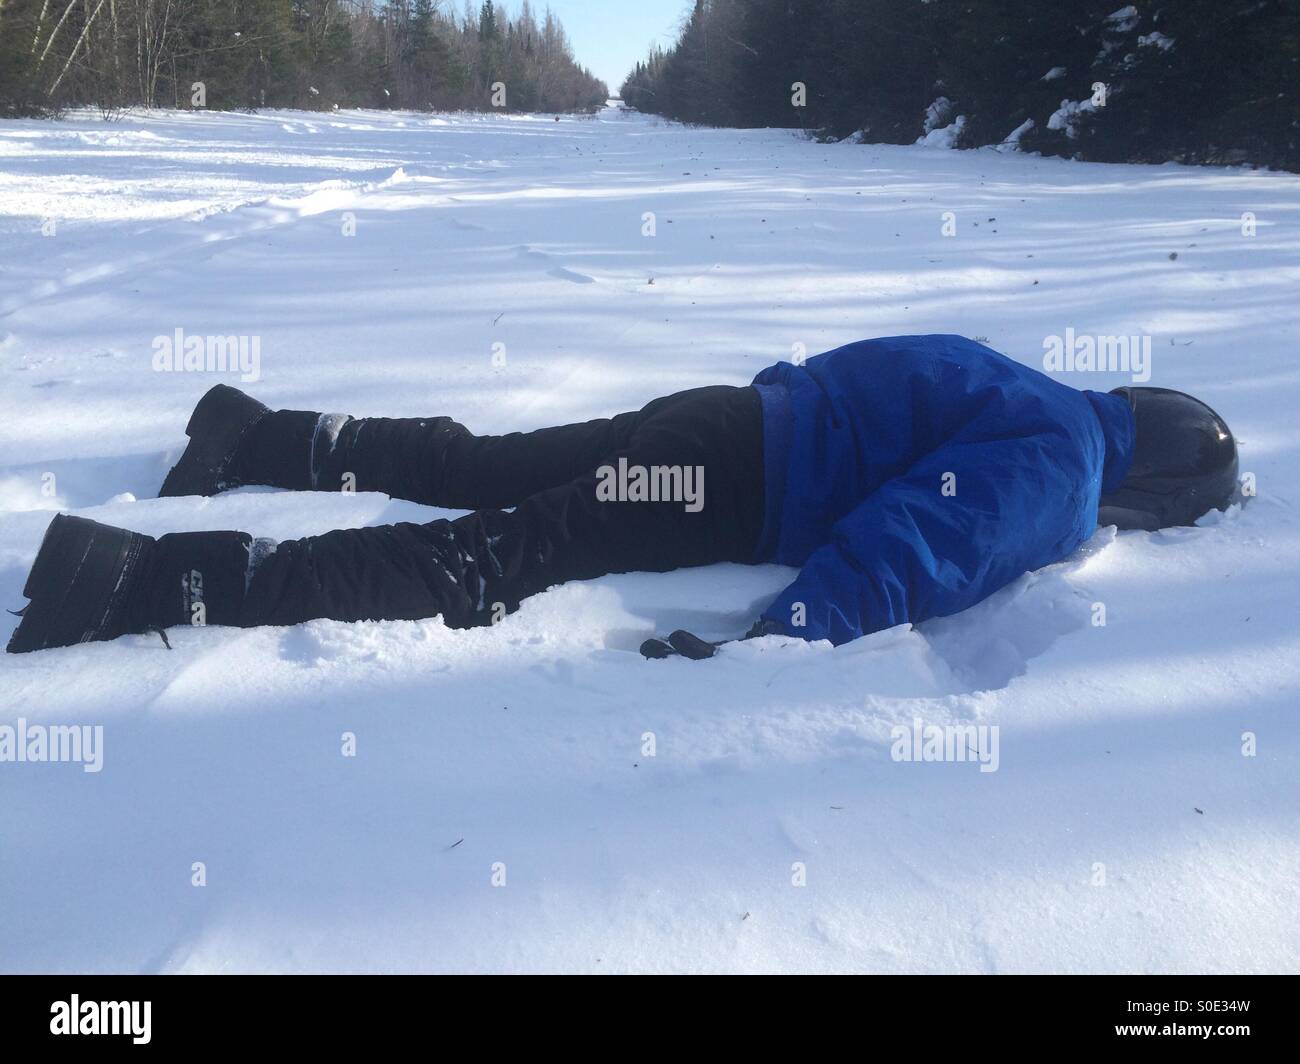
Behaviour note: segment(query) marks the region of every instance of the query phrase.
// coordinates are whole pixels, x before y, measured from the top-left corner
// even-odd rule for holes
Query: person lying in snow
[[[1238,484],[1233,434],[1214,410],[1188,395],[1156,387],[1079,392],[960,335],[924,335],[865,340],[792,364],[765,368],[748,387],[702,387],[657,399],[635,413],[535,431],[478,437],[449,418],[389,419],[270,409],[232,387],[217,384],[201,398],[186,428],[189,445],[162,485],[160,496],[212,495],[245,484],[297,490],[356,489],[471,512],[457,519],[353,529],[279,543],[232,531],[175,533],[156,538],[58,514],[45,535],[23,593],[30,599],[7,650],[24,652],[187,624],[288,625],[320,617],[346,621],[442,617],[451,628],[490,624],[550,586],[621,571],[663,571],[722,562],[786,564],[801,570],[743,638],[774,633],[842,644],[870,632],[963,611],[1024,573],[1067,557],[1101,524],[1148,530],[1191,523],[1212,508],[1226,508]],[[716,645],[679,631],[643,646],[645,656],[709,657]]]

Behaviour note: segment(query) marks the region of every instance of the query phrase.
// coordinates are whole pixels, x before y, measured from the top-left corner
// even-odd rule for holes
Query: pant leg
[[[379,491],[397,498],[457,509],[513,506],[531,494],[564,484],[594,466],[601,455],[625,446],[643,413],[633,412],[586,422],[495,436],[477,436],[449,417],[421,418],[354,418],[345,414],[324,414],[308,411],[280,410],[269,413],[250,430],[232,465],[231,479],[238,484],[262,484],[294,490],[338,490]]]
[[[644,415],[638,411],[585,422],[494,436],[477,436],[461,427],[430,453],[426,465],[441,506],[459,509],[512,507],[534,494],[564,485],[597,466],[601,456],[625,447]]]
[[[662,571],[723,561],[750,562],[764,516],[761,406],[754,388],[700,388],[656,401],[641,412],[623,448],[604,455],[595,467],[566,483],[530,495],[512,511],[484,508],[456,520],[337,531],[280,545],[255,569],[240,624],[291,624],[319,616],[343,620],[404,619],[441,615],[452,628],[485,624],[516,608],[523,599],[558,583],[627,571]],[[624,458],[627,469],[689,468],[701,490],[696,511],[680,499],[640,500],[601,493]]]
[[[605,458],[635,449],[644,456],[663,452],[666,464],[673,464],[673,450],[692,446],[695,456],[708,452],[714,462],[726,459],[732,433],[743,433],[752,388],[708,386],[656,398],[640,410],[586,422],[496,436],[476,436],[452,421],[445,431],[429,433],[420,465],[428,471],[432,490],[440,505],[460,509],[513,507],[532,495],[563,486],[595,469]],[[710,426],[708,422],[721,416],[723,422]]]
[[[511,513],[483,509],[452,522],[482,547],[489,560],[488,588],[509,612],[524,598],[563,582],[629,571],[659,572],[726,561],[751,562],[762,522],[763,486],[761,411],[757,394],[752,388],[704,388],[655,401],[633,433],[627,447],[605,457],[597,467],[563,486],[530,496]],[[608,497],[621,469],[692,471],[687,483],[699,492],[691,503],[682,497],[650,500]]]

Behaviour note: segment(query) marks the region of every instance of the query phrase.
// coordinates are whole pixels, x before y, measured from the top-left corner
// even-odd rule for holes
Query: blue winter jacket
[[[791,635],[842,644],[869,632],[960,612],[1025,573],[1064,558],[1094,532],[1100,494],[1119,486],[1131,461],[1135,425],[1128,403],[1117,396],[1073,389],[973,341],[953,334],[866,339],[808,359],[802,366],[781,362],[755,377],[763,408],[767,510],[756,558],[803,568],[763,615]]]

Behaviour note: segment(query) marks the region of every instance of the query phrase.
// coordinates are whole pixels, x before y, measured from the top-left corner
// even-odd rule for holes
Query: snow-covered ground
[[[1027,577],[964,615],[835,648],[771,639],[729,648],[712,662],[642,661],[639,641],[680,626],[723,636],[743,629],[792,571],[732,566],[553,588],[495,628],[455,633],[437,622],[173,631],[171,653],[155,635],[0,659],[0,721],[103,725],[103,771],[66,764],[0,764],[0,968],[5,970],[1134,971],[1300,970],[1300,176],[1234,170],[1095,165],[982,151],[816,144],[781,131],[693,130],[610,111],[595,118],[351,113],[176,114],[0,124],[0,604],[14,608],[44,528],[56,508],[147,532],[231,528],[281,538],[440,513],[383,496],[243,490],[212,499],[155,499],[195,399],[222,374],[153,371],[153,338],[175,332],[258,337],[261,379],[242,386],[270,405],[400,416],[450,413],[478,432],[520,429],[634,409],[658,394],[706,383],[744,383],[768,363],[873,335],[958,331],[1041,367],[1046,336],[1075,333],[1153,336],[1151,382],[1201,394],[1233,425],[1259,493],[1206,527],[1155,534],[1100,532],[1078,556]],[[891,728],[915,721],[998,725],[999,769],[892,761]],[[1126,374],[1077,371],[1060,379],[1101,390],[1130,381]]]

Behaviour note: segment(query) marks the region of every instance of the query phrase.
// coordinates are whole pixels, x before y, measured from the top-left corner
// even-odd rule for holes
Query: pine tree
[[[602,105],[607,87],[576,63],[559,22],[549,11],[541,31],[527,4],[513,20],[486,0],[476,14],[470,7],[461,18],[441,12],[436,0],[93,0],[58,4],[46,0],[0,0],[0,115],[46,113],[71,104],[190,106],[194,83],[201,82],[207,107],[490,107],[486,89],[492,80],[507,79],[511,108],[588,109]]]
[[[857,134],[874,141],[910,142],[926,131],[926,120],[945,123],[961,118],[959,147],[1005,143],[1014,131],[1025,149],[1113,161],[1257,162],[1300,170],[1300,0],[1140,0],[1121,8],[1118,0],[927,0],[695,0],[673,47],[652,52],[626,79],[621,91],[627,105],[689,122],[752,126],[798,126],[831,138]],[[805,107],[791,106],[794,85],[804,86]]]

